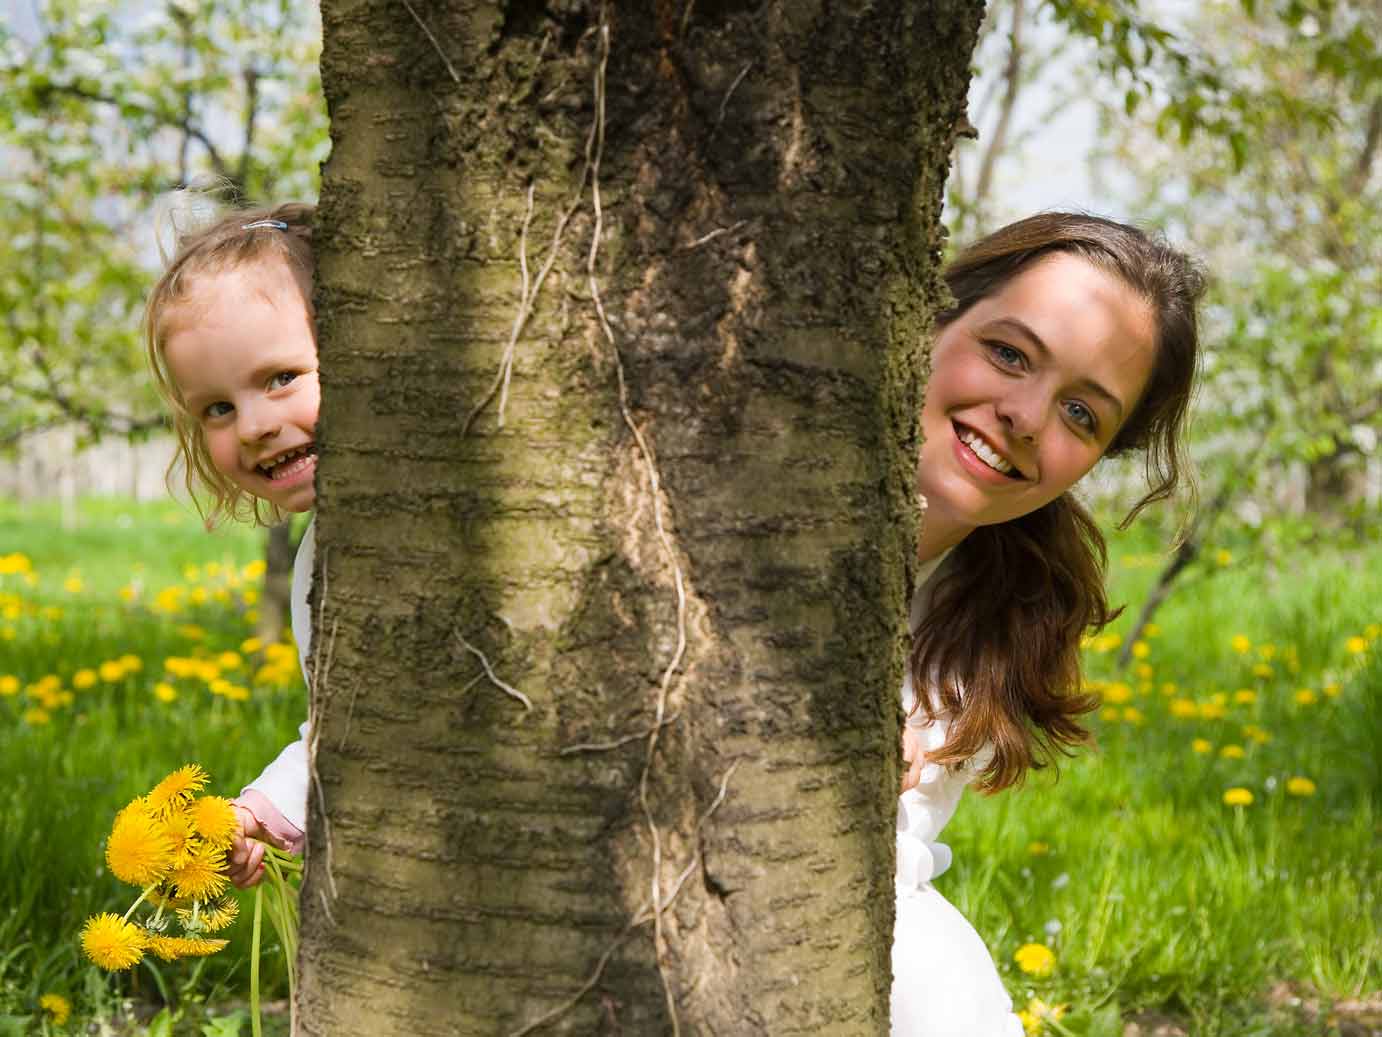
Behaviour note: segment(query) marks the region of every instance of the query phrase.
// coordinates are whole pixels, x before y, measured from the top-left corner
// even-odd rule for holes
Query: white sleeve
[[[272,802],[289,822],[302,831],[306,830],[306,807],[309,779],[309,759],[308,744],[310,736],[309,724],[304,721],[298,729],[299,738],[284,748],[256,779],[247,785],[242,792],[252,789],[257,790]]]

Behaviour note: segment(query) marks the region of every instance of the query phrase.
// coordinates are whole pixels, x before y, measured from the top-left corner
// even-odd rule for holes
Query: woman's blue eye
[[[271,380],[271,387],[276,388],[280,388],[289,384],[298,377],[297,372],[286,371],[277,373]]]
[[[1000,342],[987,343],[990,350],[1000,363],[1009,367],[1020,367],[1025,358],[1020,350]]]

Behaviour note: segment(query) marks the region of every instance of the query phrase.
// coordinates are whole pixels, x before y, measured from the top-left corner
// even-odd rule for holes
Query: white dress
[[[935,841],[956,810],[964,789],[986,762],[981,756],[954,770],[927,763],[921,769],[920,784],[899,797],[897,830],[896,917],[892,954],[891,1037],[1023,1037],[1024,1031],[985,945],[973,927],[931,884],[952,863],[950,847]],[[915,694],[910,673],[901,687],[906,723],[919,735],[922,751],[938,749],[945,741],[947,727],[943,716],[928,724],[924,713],[911,714]],[[940,565],[943,555],[923,568],[912,609],[912,628],[918,626],[928,602],[926,583]]]

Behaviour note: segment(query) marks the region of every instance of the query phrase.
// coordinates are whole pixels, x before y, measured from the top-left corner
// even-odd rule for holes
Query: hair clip
[[[283,231],[289,230],[287,223],[277,220],[269,219],[265,219],[242,225],[242,230],[248,230],[263,227],[267,227]]]

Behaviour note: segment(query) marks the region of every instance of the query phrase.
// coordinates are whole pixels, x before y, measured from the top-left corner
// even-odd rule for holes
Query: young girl
[[[1103,589],[1105,546],[1097,527],[1068,491],[1101,457],[1145,450],[1150,490],[1127,516],[1174,491],[1183,462],[1181,438],[1197,360],[1196,307],[1204,281],[1189,258],[1133,228],[1091,216],[1048,212],[1005,227],[962,252],[944,275],[957,303],[940,317],[922,418],[924,438],[917,485],[927,505],[919,548],[922,569],[912,610],[913,648],[903,689],[905,773],[899,805],[891,1018],[893,1037],[1021,1037],[1024,1030],[978,933],[931,884],[950,865],[950,849],[936,841],[969,782],[992,793],[1020,781],[1026,772],[1089,738],[1077,718],[1096,704],[1080,690],[1079,639],[1112,618]]]
[[[260,524],[311,509],[314,503],[315,433],[319,403],[316,342],[311,303],[313,264],[311,245],[312,206],[287,204],[275,208],[234,211],[203,229],[179,235],[175,256],[150,296],[145,317],[146,352],[158,387],[171,409],[178,446],[174,463],[183,462],[188,490],[201,507],[203,493],[211,498],[203,514],[210,525],[224,518],[248,518]],[[262,876],[263,841],[299,852],[304,838],[308,778],[307,725],[303,724],[298,741],[288,746],[234,802],[242,828],[229,856],[231,879],[239,886],[251,885]],[[312,629],[306,599],[311,576],[314,535],[309,523],[295,560],[291,596],[291,623],[304,671]]]

